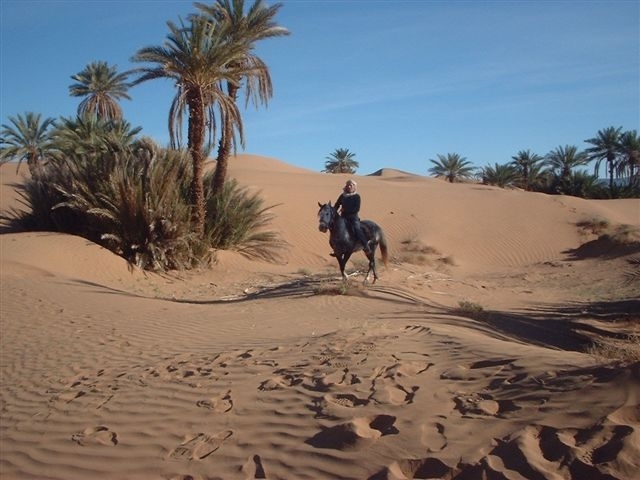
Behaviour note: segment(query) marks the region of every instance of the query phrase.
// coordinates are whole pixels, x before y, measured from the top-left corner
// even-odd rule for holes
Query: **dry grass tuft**
[[[349,283],[342,281],[337,282],[333,281],[321,281],[313,290],[314,295],[328,295],[332,296],[339,295],[347,295],[349,291]]]
[[[584,234],[590,233],[594,235],[600,235],[604,233],[609,229],[610,225],[609,221],[602,218],[595,217],[583,220],[576,223],[576,224],[581,230]]]
[[[624,272],[625,282],[624,280],[625,285],[640,284],[640,257],[635,257],[628,260],[628,263],[632,266],[628,270]]]
[[[419,240],[414,238],[410,238],[401,242],[402,247],[399,252],[395,255],[394,260],[397,263],[408,263],[414,265],[433,265],[436,263],[452,266],[456,264],[451,256],[443,257],[439,251],[433,247],[425,245]]]
[[[601,361],[609,361],[613,360],[625,363],[632,363],[640,361],[640,331],[630,333],[622,338],[602,338],[595,340],[593,344],[587,349],[587,353],[595,357]]]
[[[458,315],[462,316],[476,320],[485,320],[488,316],[488,312],[484,310],[482,306],[474,302],[464,300],[459,302],[458,307],[453,311]]]
[[[640,242],[640,229],[636,226],[624,224],[616,225],[611,225],[609,221],[605,219],[595,217],[588,219],[582,220],[576,223],[576,226],[579,227],[581,233],[585,235],[596,235],[601,240],[605,240],[613,244],[621,246],[627,246]]]

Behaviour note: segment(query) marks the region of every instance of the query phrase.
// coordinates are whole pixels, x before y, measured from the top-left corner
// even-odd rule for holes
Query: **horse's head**
[[[335,208],[331,204],[331,202],[324,204],[318,203],[320,208],[318,212],[319,230],[324,233],[331,228],[332,228],[334,217],[336,213]]]

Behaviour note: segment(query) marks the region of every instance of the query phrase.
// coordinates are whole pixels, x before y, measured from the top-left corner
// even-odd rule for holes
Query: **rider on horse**
[[[363,246],[363,251],[367,256],[370,252],[370,248],[366,237],[361,227],[359,213],[361,202],[361,196],[356,192],[357,188],[356,182],[352,180],[348,180],[344,186],[343,191],[338,198],[335,204],[335,208],[339,211],[349,227]]]

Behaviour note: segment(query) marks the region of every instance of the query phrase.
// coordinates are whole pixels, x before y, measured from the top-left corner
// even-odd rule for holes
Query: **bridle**
[[[329,204],[325,204],[321,209],[318,215],[320,217],[319,228],[323,233],[333,228],[335,220],[335,217],[337,213],[333,207]],[[327,222],[325,219],[326,215],[322,212],[327,209],[329,210],[329,219]]]

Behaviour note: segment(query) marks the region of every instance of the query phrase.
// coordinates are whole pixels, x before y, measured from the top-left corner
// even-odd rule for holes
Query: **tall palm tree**
[[[203,151],[207,129],[210,141],[215,135],[216,124],[215,105],[219,108],[221,118],[228,122],[236,122],[240,115],[235,102],[222,90],[221,85],[223,81],[232,81],[236,78],[236,72],[229,67],[242,59],[245,52],[244,46],[228,42],[229,35],[221,24],[214,24],[201,16],[191,16],[186,25],[180,20],[180,26],[168,21],[169,34],[163,46],[153,46],[140,49],[132,56],[132,61],[148,63],[152,66],[142,67],[136,70],[141,74],[134,84],[154,79],[165,78],[174,81],[178,89],[170,108],[169,117],[169,130],[172,147],[180,146],[182,121],[185,111],[188,111],[188,149],[192,160],[193,178],[191,184],[191,192],[194,224],[196,233],[203,237],[205,222],[205,201],[203,181],[205,156]]]
[[[640,137],[635,129],[623,133],[620,138],[620,152],[622,156],[621,166],[628,171],[630,183],[632,185],[640,185]]]
[[[449,153],[446,155],[437,154],[438,160],[429,159],[435,165],[427,170],[428,172],[437,177],[443,177],[452,183],[459,179],[466,179],[472,177],[475,169],[470,161],[456,153]]]
[[[572,170],[579,166],[585,166],[590,160],[586,152],[578,151],[578,147],[574,145],[567,145],[565,146],[559,146],[547,154],[545,158],[545,163],[559,180],[562,192],[567,193],[571,182],[571,178]]]
[[[118,73],[116,66],[109,66],[107,62],[95,61],[88,65],[80,72],[70,77],[76,82],[69,87],[70,96],[84,97],[78,107],[78,116],[90,115],[102,119],[110,120],[122,118],[122,110],[118,102],[122,99],[131,100],[127,92],[130,85],[128,79],[130,72]]]
[[[614,191],[614,173],[617,165],[618,155],[620,148],[620,140],[622,127],[616,128],[612,126],[603,130],[599,130],[596,137],[585,140],[585,142],[593,145],[593,147],[587,148],[586,151],[590,160],[596,160],[595,169],[597,175],[602,160],[606,160],[609,180],[609,190],[612,195]]]
[[[351,152],[346,148],[339,148],[326,157],[325,168],[322,172],[331,173],[348,173],[353,174],[359,166],[359,164],[355,159],[355,153]]]
[[[31,175],[36,175],[39,171],[41,162],[53,145],[51,137],[51,128],[55,126],[55,120],[51,118],[41,119],[40,113],[26,112],[24,116],[19,114],[14,117],[9,117],[10,124],[2,124],[0,143],[0,164],[13,160],[18,160],[17,170],[19,169],[21,162],[26,159]]]
[[[516,155],[511,157],[512,161],[510,164],[517,168],[522,179],[522,187],[527,191],[531,190],[533,179],[533,174],[536,170],[536,167],[543,161],[543,157],[540,156],[527,150],[521,150]]]
[[[268,67],[253,51],[256,42],[264,39],[287,35],[291,32],[275,23],[274,19],[282,5],[278,3],[268,7],[262,0],[256,0],[246,13],[244,0],[217,0],[211,7],[198,2],[194,4],[212,23],[222,25],[222,29],[229,36],[225,40],[232,44],[243,45],[243,54],[230,65],[230,71],[235,72],[234,76],[226,81],[227,94],[235,102],[244,79],[247,105],[250,100],[256,107],[260,104],[266,105],[273,94],[272,83]],[[221,111],[221,137],[219,142],[217,158],[212,187],[214,192],[222,191],[227,174],[229,157],[232,149],[236,147],[235,131],[242,132],[242,122],[240,116],[227,118],[224,111]],[[241,144],[244,144],[244,138],[240,135]]]

